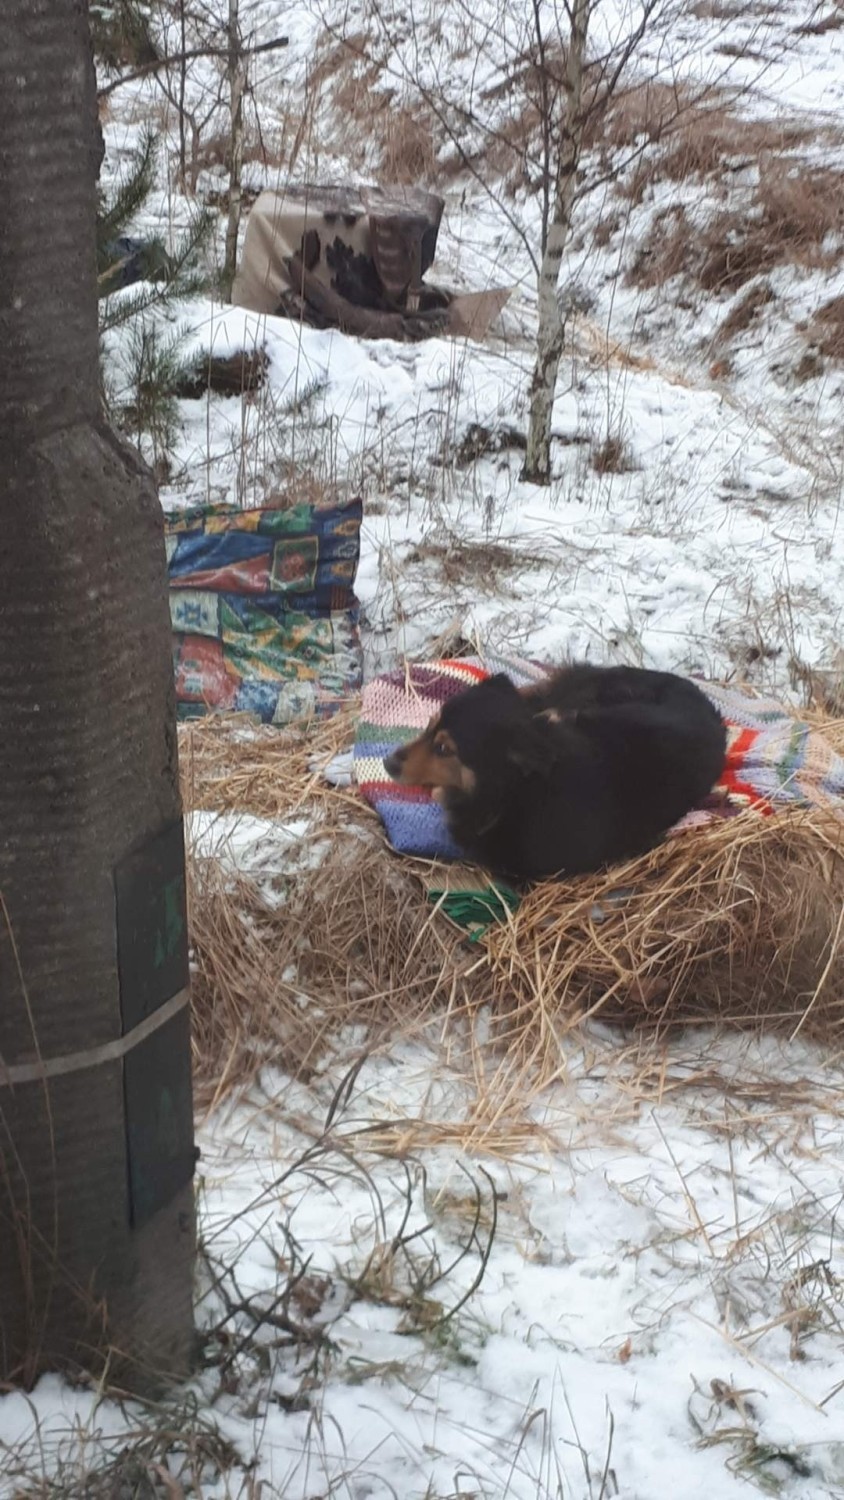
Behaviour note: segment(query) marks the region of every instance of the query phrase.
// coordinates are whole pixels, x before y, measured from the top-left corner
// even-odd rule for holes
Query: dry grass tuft
[[[677,1026],[708,1024],[798,1031],[837,1045],[844,1030],[844,820],[832,809],[794,810],[767,819],[752,814],[684,834],[625,867],[568,882],[542,884],[527,893],[516,913],[474,943],[426,898],[428,887],[478,887],[480,873],[398,858],[387,848],[377,820],[353,792],[325,787],[314,764],[351,740],[352,716],[288,734],[262,730],[247,735],[237,721],[211,720],[182,729],[186,803],[283,819],[313,816],[313,833],[270,882],[230,870],[215,858],[192,856],[190,880],[197,1097],[206,1105],[251,1080],[268,1061],[305,1077],[330,1054],[347,1027],[355,1027],[362,1048],[406,1034],[440,1014],[453,1030],[484,1007],[490,1023],[491,1058],[500,1058],[499,1087],[511,1102],[560,1073],[565,1061],[564,1037],[587,1016],[622,1024],[655,1041]],[[815,716],[834,744],[844,742],[844,725]],[[324,858],[310,857],[321,840]]]
[[[684,834],[625,867],[570,883],[534,888],[507,925],[490,932],[487,942],[488,961],[499,982],[506,976],[507,996],[497,1010],[498,1033],[545,1077],[554,1074],[560,1034],[575,1020],[590,1015],[659,1033],[678,1025],[718,1023],[741,1028],[778,1028],[835,1041],[844,1033],[844,823],[834,810],[802,810],[762,819],[754,814]]]
[[[270,819],[286,820],[299,816],[305,807],[318,809],[343,803],[360,809],[360,800],[354,793],[326,785],[320,770],[332,757],[350,744],[360,709],[360,699],[353,695],[342,711],[331,718],[282,729],[261,725],[244,715],[211,715],[179,726],[179,749],[183,798],[186,809],[247,814]]]
[[[434,182],[438,169],[437,157],[436,122],[433,113],[421,104],[413,108],[408,105],[393,105],[389,101],[375,114],[374,122],[378,143],[378,171],[385,182],[410,185]]]
[[[478,955],[425,901],[413,863],[396,858],[385,845],[378,820],[355,792],[327,785],[321,768],[340,750],[350,746],[357,703],[330,721],[281,732],[230,716],[211,717],[180,727],[180,750],[185,808],[255,816],[280,823],[309,816],[312,832],[289,861],[258,877],[232,870],[225,859],[189,848],[189,900],[193,971],[192,987],[195,1089],[203,1107],[248,1084],[270,1060],[296,1076],[307,1076],[324,1059],[344,1027],[364,1027],[371,1042],[387,1032],[405,1033],[435,1009],[490,993],[489,980],[464,985]]]
[[[746,206],[721,210],[701,225],[693,225],[682,206],[656,216],[627,279],[632,285],[657,287],[678,274],[685,274],[707,292],[731,296],[756,277],[766,276],[780,265],[798,265],[807,269],[828,269],[837,264],[844,227],[844,172],[830,168],[797,168],[793,160],[770,157],[760,162],[758,185],[751,201]]]
[[[645,289],[660,287],[675,277],[689,273],[692,267],[695,233],[684,207],[679,205],[662,210],[653,217],[626,278],[628,284]]]
[[[687,84],[666,85],[640,84],[618,93],[608,104],[592,143],[599,147],[607,166],[612,159],[607,150],[619,152],[626,158],[625,169],[617,184],[617,195],[638,204],[655,185],[666,182],[683,183],[692,178],[713,180],[716,190],[721,190],[729,175],[755,166],[759,161],[773,156],[778,160],[796,152],[816,137],[803,121],[781,116],[757,119],[742,118],[726,91],[706,86],[694,90]],[[823,137],[832,145],[837,137],[826,130]]]
[[[817,350],[809,349],[804,352],[794,367],[793,374],[796,383],[802,383],[819,378],[823,375],[825,369],[824,360]]]
[[[617,211],[609,214],[602,215],[596,223],[592,232],[593,242],[597,248],[606,248],[622,227],[623,221],[621,216]]]
[[[669,181],[681,182],[692,176],[705,177],[720,174],[726,163],[734,168],[773,155],[778,158],[806,144],[811,138],[811,132],[804,123],[781,118],[752,120],[742,119],[723,102],[697,102],[680,120],[656,166],[658,176]]]
[[[823,305],[816,314],[809,331],[809,336],[818,356],[844,361],[844,296],[836,296]]]
[[[595,99],[585,130],[585,144],[587,148],[603,148],[628,149],[646,141],[654,145],[695,105],[696,96],[687,84],[666,84],[655,81],[645,81],[619,89],[606,100]]]
[[[844,6],[838,1],[826,16],[816,14],[820,7],[813,7],[813,12],[809,20],[795,28],[796,35],[821,35],[844,28]]]
[[[495,128],[487,131],[479,148],[469,148],[461,138],[467,132],[459,126],[446,135],[439,164],[440,180],[453,181],[466,170],[482,175],[482,179],[491,182],[500,181],[504,192],[513,197],[526,188],[537,190],[542,180],[542,169],[538,145],[541,140],[541,115],[536,102],[530,98],[517,100],[508,116]]]
[[[740,298],[716,331],[714,338],[716,344],[728,343],[740,333],[746,331],[757,319],[763,308],[775,299],[775,292],[768,281],[762,281],[755,284]]]
[[[591,454],[591,465],[594,471],[600,475],[625,473],[634,471],[637,467],[629,444],[621,434],[608,434],[603,441],[593,447]]]
[[[191,941],[194,956],[193,1031],[196,1092],[204,1106],[251,1082],[269,1062],[305,1079],[328,1057],[345,1027],[363,1028],[370,1046],[386,1035],[405,1035],[434,1011],[492,994],[491,977],[476,975],[466,987],[476,957],[425,900],[417,881],[372,831],[349,823],[329,830],[330,852],[317,865],[293,870],[268,894],[265,882],[228,873],[216,859],[192,859],[190,882]]]
[[[759,19],[772,15],[777,15],[779,0],[756,0],[755,4],[745,0],[696,0],[691,9],[692,14],[696,19],[728,20],[752,17]]]
[[[371,61],[375,48],[375,37],[369,29],[350,30],[341,37],[332,31],[326,34],[317,47],[315,60],[309,72],[308,82],[310,91],[317,94],[326,86],[338,78],[345,81],[353,68],[372,67],[376,69],[372,82],[378,75],[381,66]]]
[[[422,100],[398,102],[394,88],[384,84],[385,64],[377,39],[363,30],[341,40],[330,39],[320,49],[308,83],[311,95],[316,100],[324,90],[329,93],[335,117],[342,122],[344,153],[349,151],[351,142],[359,142],[358,165],[389,184],[416,184],[433,181],[438,173],[438,144],[443,134],[433,110]]]
[[[638,153],[642,147],[674,139],[676,130],[708,112],[717,96],[711,88],[694,88],[683,83],[666,84],[655,82],[638,83],[607,96],[600,66],[587,73],[584,136],[584,150],[596,152],[605,172],[618,168],[617,153]],[[487,175],[502,178],[507,189],[513,193],[528,186],[539,187],[544,170],[541,157],[542,123],[545,106],[542,71],[533,57],[520,57],[504,78],[487,90],[483,97],[490,102],[506,98],[508,105],[507,117],[486,139],[483,150],[472,158],[472,166],[482,166]],[[546,70],[552,111],[557,111],[564,87],[565,53],[554,45],[546,55]],[[642,189],[660,175],[660,153],[654,152],[638,159],[633,175]],[[449,158],[453,172],[463,165],[458,153]],[[621,196],[634,196],[628,183],[621,191]]]
[[[503,580],[509,576],[546,565],[547,557],[542,553],[495,541],[473,541],[449,535],[444,541],[424,540],[410,550],[403,559],[407,566],[428,565],[448,587],[466,587],[470,585],[483,595],[494,594],[501,589]]]

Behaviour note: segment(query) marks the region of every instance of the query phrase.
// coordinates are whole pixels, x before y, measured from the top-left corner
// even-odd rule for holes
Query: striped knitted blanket
[[[354,751],[354,777],[362,794],[380,815],[390,842],[399,853],[431,858],[460,859],[461,852],[450,836],[443,812],[425,789],[398,785],[386,775],[383,760],[396,746],[416,738],[445,702],[476,682],[497,672],[506,672],[519,687],[544,678],[544,669],[514,658],[487,656],[483,661],[475,657],[438,661],[381,676],[365,686]]]
[[[545,669],[524,660],[489,655],[414,666],[376,678],[364,690],[354,752],[354,776],[362,794],[380,815],[390,842],[398,852],[427,858],[458,859],[462,855],[449,834],[443,812],[424,789],[399,786],[386,775],[383,760],[395,746],[415,738],[447,699],[494,672],[505,671],[519,687],[542,679]],[[700,684],[721,712],[728,726],[728,752],[723,780],[701,808],[689,814],[671,833],[734,815],[748,808],[766,816],[787,805],[805,806],[841,800],[844,814],[844,762],[816,730],[789,715],[782,705],[718,686]]]

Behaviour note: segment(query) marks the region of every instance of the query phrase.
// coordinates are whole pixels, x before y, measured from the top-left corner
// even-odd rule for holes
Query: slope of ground
[[[842,186],[835,108],[843,70],[844,30],[817,7],[671,7],[634,56],[628,85],[594,121],[563,289],[572,358],[563,371],[555,416],[554,482],[547,493],[519,482],[529,373],[539,209],[535,182],[535,109],[523,58],[527,36],[506,11],[359,9],[326,6],[287,8],[288,50],[256,61],[247,173],[253,187],[380,173],[430,182],[447,197],[435,276],[463,286],[514,285],[514,298],[487,347],[436,341],[415,349],[296,331],[274,319],[234,320],[209,307],[184,310],[202,340],[267,343],[273,358],[271,386],[255,407],[215,399],[189,407],[168,496],[259,496],[283,482],[354,485],[365,492],[369,519],[361,577],[371,665],[419,651],[450,628],[553,658],[571,654],[754,677],[781,691],[800,689],[807,668],[833,668],[840,632],[841,569],[836,545],[841,475],[839,317]],[[114,171],[160,96],[148,80],[115,95],[106,132]],[[615,43],[636,16],[635,6],[598,7],[595,45]],[[247,12],[258,41],[278,34],[276,7],[258,4]],[[213,165],[198,172],[199,195],[219,194],[226,175]],[[161,195],[156,208],[173,223],[185,218],[177,197]]]

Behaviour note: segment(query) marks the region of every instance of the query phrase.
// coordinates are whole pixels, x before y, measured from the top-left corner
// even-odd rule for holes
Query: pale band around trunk
[[[43,1059],[7,1066],[0,1057],[0,1088],[47,1080],[96,1067],[120,1059],[164,1025],[189,1003],[189,990],[183,989],[126,1034],[110,1042],[85,1050],[50,1059]]]

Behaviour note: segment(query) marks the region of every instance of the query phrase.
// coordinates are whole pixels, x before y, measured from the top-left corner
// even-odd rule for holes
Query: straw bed
[[[834,810],[790,810],[770,819],[749,813],[736,820],[692,830],[667,842],[648,855],[605,874],[533,889],[507,924],[490,929],[485,945],[501,996],[505,994],[502,1027],[511,1033],[517,1014],[526,1038],[541,1025],[542,1012],[555,1027],[585,1015],[663,1030],[667,1025],[720,1022],[745,1028],[764,1024],[829,1039],[844,1027],[844,823]]]
[[[310,813],[329,852],[320,863],[291,864],[270,891],[257,879],[227,872],[217,859],[193,856],[190,893],[198,1092],[205,1102],[250,1079],[267,1060],[303,1076],[322,1062],[348,1025],[360,1026],[374,1044],[422,1025],[439,1013],[454,1031],[487,1006],[491,1037],[505,1058],[509,1089],[531,1077],[534,1087],[561,1072],[565,1035],[587,1015],[631,1027],[658,1039],[671,1027],[717,1023],[740,1028],[773,1028],[840,1044],[844,1027],[844,820],[834,808],[792,809],[768,818],[752,813],[684,833],[639,859],[607,873],[534,887],[510,916],[474,943],[427,899],[429,888],[484,883],[478,872],[398,858],[387,846],[377,820],[353,790],[328,787],[318,765],[352,742],[353,710],[342,718],[306,731],[249,731],[227,720],[200,721],[181,730],[186,804],[280,819]],[[841,743],[840,725],[828,737]]]
[[[294,878],[280,905],[270,899],[256,880],[229,876],[216,860],[193,858],[190,863],[190,921],[195,970],[193,984],[195,1078],[200,1102],[209,1103],[247,1082],[269,1061],[305,1079],[330,1055],[341,1034],[350,1027],[365,1027],[369,1044],[409,1032],[438,1009],[495,1000],[492,977],[469,973],[477,959],[460,932],[433,912],[416,881],[404,873],[378,843],[367,844],[350,829],[334,828],[330,858]]]

